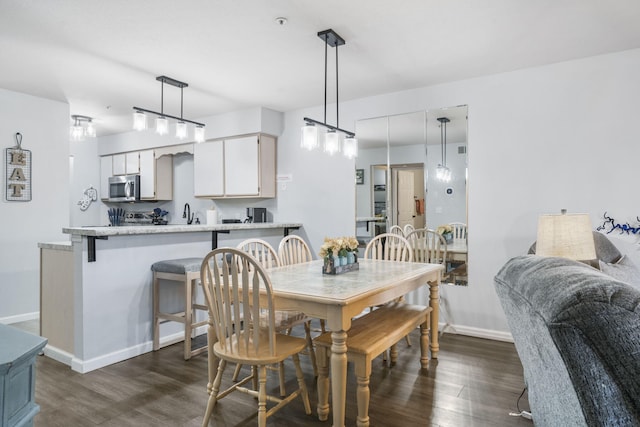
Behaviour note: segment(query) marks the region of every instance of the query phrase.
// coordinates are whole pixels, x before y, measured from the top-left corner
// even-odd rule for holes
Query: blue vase
[[[339,257],[340,261],[340,265],[343,266],[347,265],[347,258],[346,256],[343,256]]]
[[[347,263],[350,264],[354,264],[355,262],[355,254],[352,252],[347,252]]]

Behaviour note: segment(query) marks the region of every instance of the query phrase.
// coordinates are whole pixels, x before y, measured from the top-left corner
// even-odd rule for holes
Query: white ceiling
[[[636,0],[477,0],[403,0],[395,3],[387,0],[183,0],[1,0],[0,5],[0,87],[69,103],[71,113],[96,117],[99,136],[130,130],[132,106],[160,110],[160,84],[154,78],[162,74],[190,83],[184,91],[184,118],[195,119],[258,105],[281,111],[323,104],[324,83],[324,44],[315,34],[331,27],[347,41],[339,55],[341,101],[640,47],[640,3]],[[179,89],[165,85],[165,113],[179,115]],[[333,85],[333,50],[329,49],[329,103],[335,100]],[[285,16],[289,22],[281,27],[274,19]]]

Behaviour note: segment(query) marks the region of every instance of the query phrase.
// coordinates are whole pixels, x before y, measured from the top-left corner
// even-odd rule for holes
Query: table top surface
[[[382,292],[403,282],[431,275],[437,275],[443,270],[443,266],[438,264],[414,263],[360,259],[358,270],[336,275],[322,274],[323,261],[321,260],[270,269],[269,274],[274,292],[300,300],[319,301],[331,304],[345,305],[354,300],[366,298],[369,294]]]

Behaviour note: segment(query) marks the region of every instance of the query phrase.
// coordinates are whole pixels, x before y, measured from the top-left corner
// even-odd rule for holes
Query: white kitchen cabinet
[[[268,135],[257,134],[253,135],[206,142],[194,146],[194,188],[196,197],[219,198],[270,198],[276,196],[276,138]]]
[[[173,156],[169,155],[164,155],[156,159],[156,154],[155,150],[145,150],[139,152],[139,162],[140,184],[140,194],[141,200],[172,200],[173,196]]]
[[[198,197],[220,197],[224,196],[224,163],[223,159],[224,153],[224,140],[215,140],[196,144],[194,146],[194,194]]]
[[[117,175],[134,174],[140,174],[140,194],[141,200],[172,200],[173,196],[173,155],[166,155],[156,158],[156,154],[155,150],[144,150],[138,152],[120,153],[112,155],[102,156],[100,159],[100,196],[102,200],[108,200],[109,194],[109,177]]]
[[[125,154],[125,170],[127,175],[132,174],[140,174],[140,159],[139,152],[130,152]]]
[[[139,158],[139,152],[135,151],[137,152],[120,153],[112,155],[112,175],[121,175],[136,174],[140,173]]]
[[[102,156],[100,159],[100,196],[102,200],[107,200],[109,197],[109,185],[108,180],[113,174],[112,159],[112,155]]]
[[[126,175],[126,153],[121,153],[112,155],[112,175]]]

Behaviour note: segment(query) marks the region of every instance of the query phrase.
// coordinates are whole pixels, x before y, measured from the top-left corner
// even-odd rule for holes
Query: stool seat
[[[200,280],[200,271],[203,258],[193,257],[158,261],[152,264],[151,269],[153,273],[153,311],[154,315],[153,324],[153,351],[158,350],[160,346],[159,338],[160,324],[169,321],[184,323],[184,359],[188,360],[192,356],[208,350],[206,344],[192,351],[191,346],[192,336],[197,328],[208,324],[208,318],[197,323],[195,310],[207,311],[206,305],[196,303],[197,285]],[[160,280],[168,281],[182,284],[185,302],[185,308],[183,312],[169,313],[160,311]]]
[[[171,273],[176,274],[184,274],[188,272],[199,272],[201,268],[203,258],[182,258],[180,259],[164,260],[155,262],[151,267],[151,270],[155,272]]]

